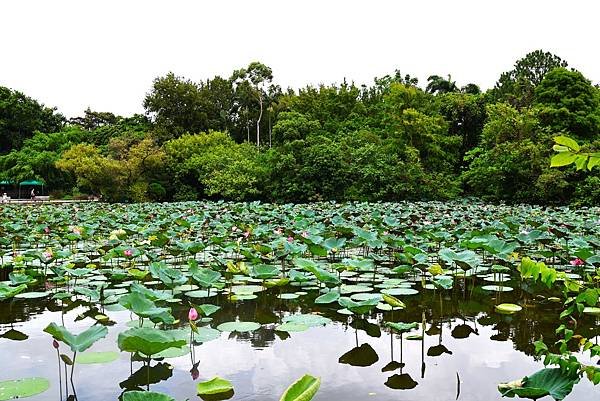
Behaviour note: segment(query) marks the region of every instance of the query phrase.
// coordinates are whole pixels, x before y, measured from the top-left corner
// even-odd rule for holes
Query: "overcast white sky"
[[[516,60],[532,50],[542,48],[561,56],[595,83],[600,82],[600,2],[593,0],[439,0],[401,0],[391,1],[317,0],[164,1],[142,0],[13,0],[0,2],[0,85],[22,91],[70,117],[80,115],[86,107],[126,115],[143,111],[142,102],[154,78],[170,71],[194,80],[209,78],[217,74],[227,77],[235,69],[257,59],[273,68],[276,81],[283,87],[339,82],[345,77],[359,84],[372,82],[373,77],[393,72],[395,68],[418,77],[422,85],[430,74],[450,74],[461,85],[472,81],[485,88],[492,87],[501,72],[509,70]]]

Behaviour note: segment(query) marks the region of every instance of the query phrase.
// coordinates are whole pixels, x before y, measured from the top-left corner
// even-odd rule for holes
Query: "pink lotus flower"
[[[42,253],[42,255],[44,258],[45,259],[51,259],[53,257],[53,253],[50,251],[46,251]]]
[[[127,257],[131,257],[133,255],[133,251],[131,249],[128,249],[124,250],[124,255]]]
[[[571,261],[570,262],[571,265],[576,267],[577,266],[581,266],[585,264],[585,263],[582,259],[578,258],[575,259]]]
[[[188,318],[190,321],[194,321],[198,319],[198,313],[196,309],[192,307],[189,311],[188,314]]]
[[[290,242],[290,243],[294,241],[294,238],[292,236],[288,236],[287,241]]]
[[[304,238],[308,238],[309,234],[307,231],[303,231],[301,234],[302,237]]]
[[[48,234],[50,233],[50,229],[49,227],[45,227],[44,230],[45,233]]]
[[[247,238],[250,236],[250,232],[249,231],[245,231],[243,234],[244,237]]]
[[[55,349],[58,349],[59,348],[59,344],[56,339],[54,339],[52,344]]]

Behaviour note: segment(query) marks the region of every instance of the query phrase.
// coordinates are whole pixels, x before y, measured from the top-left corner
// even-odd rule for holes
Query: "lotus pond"
[[[267,400],[499,400],[505,397],[582,401],[600,399],[599,324],[600,210],[492,205],[464,202],[277,205],[254,203],[193,203],[161,204],[1,205],[0,215],[0,401],[27,397],[32,400]]]

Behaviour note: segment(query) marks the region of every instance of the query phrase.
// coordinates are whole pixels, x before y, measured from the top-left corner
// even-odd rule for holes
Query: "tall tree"
[[[432,75],[428,77],[428,83],[426,87],[426,92],[434,94],[443,94],[447,93],[458,92],[459,89],[454,80],[453,82],[450,74],[447,79],[437,75]]]
[[[258,115],[256,119],[256,139],[257,147],[260,147],[260,126],[264,110],[264,101],[267,94],[268,86],[272,81],[273,77],[271,68],[259,62],[251,62],[248,67],[234,71],[232,77],[232,81],[236,88],[236,93],[240,94],[239,98],[243,101],[247,101],[252,98],[258,101],[259,108]]]
[[[535,50],[516,62],[513,69],[507,72],[502,73],[494,88],[491,92],[493,98],[497,101],[506,101],[516,107],[526,107],[532,104],[534,95],[535,87],[540,84],[547,73],[557,67],[567,67],[567,62],[552,53],[541,50]]]
[[[55,132],[60,131],[65,122],[65,117],[58,113],[55,108],[49,108],[20,92],[12,90],[8,88],[0,86],[0,153],[4,153],[14,149],[20,148],[25,139],[33,137],[35,131],[48,132]]]
[[[147,112],[155,121],[159,137],[164,140],[178,137],[187,132],[193,133],[207,130],[207,116],[201,100],[199,85],[189,80],[176,76],[171,72],[165,76],[154,79],[152,90],[146,95],[143,105]]]
[[[535,104],[539,107],[541,122],[557,132],[562,131],[583,139],[596,139],[600,133],[600,91],[591,84],[580,72],[568,70],[564,68],[556,68],[546,74],[544,78],[535,90]]]

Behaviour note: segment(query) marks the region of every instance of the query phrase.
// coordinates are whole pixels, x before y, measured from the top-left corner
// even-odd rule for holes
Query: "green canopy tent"
[[[24,186],[41,186],[41,190],[43,194],[44,183],[40,181],[36,180],[27,180],[19,183],[19,198],[21,198],[21,187]]]

